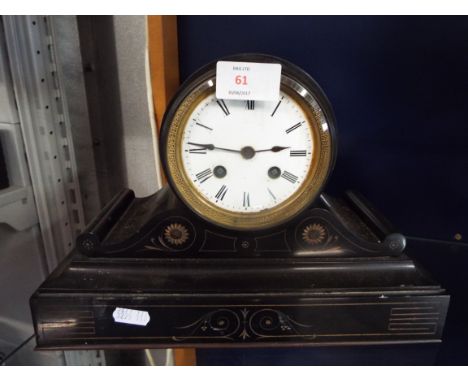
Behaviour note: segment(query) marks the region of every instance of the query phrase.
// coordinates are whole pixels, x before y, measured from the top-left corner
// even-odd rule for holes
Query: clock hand
[[[201,144],[192,142],[188,142],[189,145],[191,145],[207,149],[208,150],[219,150],[237,153],[240,153],[245,159],[249,159],[253,157],[256,153],[261,152],[267,152],[269,151],[274,152],[278,152],[289,148],[291,147],[275,146],[269,149],[255,150],[251,146],[247,146],[240,150],[236,150],[232,149],[218,147],[211,144]]]
[[[225,151],[239,153],[241,153],[241,150],[237,150],[225,148],[218,147],[213,145],[214,144],[201,144],[190,142],[187,143],[190,145],[192,145],[197,146],[202,148],[206,148],[208,150],[216,150],[214,149]]]
[[[203,148],[205,148],[209,150],[213,150],[214,149],[214,145],[210,144],[201,144],[190,142],[187,143],[190,145],[197,146]]]
[[[275,146],[271,147],[273,148],[268,149],[256,150],[255,153],[264,152],[272,151],[273,152],[278,152],[289,148],[291,147]]]

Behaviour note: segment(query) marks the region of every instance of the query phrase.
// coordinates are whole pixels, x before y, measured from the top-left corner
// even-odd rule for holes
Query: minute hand
[[[213,145],[214,144],[202,144],[190,142],[187,143],[190,145],[196,146],[198,147],[205,148],[208,150],[219,150],[226,151],[230,152],[241,153],[241,150],[237,150],[225,148],[218,147]]]

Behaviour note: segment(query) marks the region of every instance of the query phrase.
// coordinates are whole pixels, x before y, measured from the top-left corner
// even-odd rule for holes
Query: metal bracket
[[[18,106],[18,113],[28,161],[40,225],[49,271],[55,268],[59,261],[72,249],[75,237],[84,227],[84,218],[75,157],[68,116],[67,106],[62,97],[61,82],[57,68],[54,50],[54,39],[51,31],[49,18],[41,16],[4,16],[3,20],[14,89]]]

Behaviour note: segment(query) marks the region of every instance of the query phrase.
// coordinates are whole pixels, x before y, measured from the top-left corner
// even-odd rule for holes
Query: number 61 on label
[[[238,85],[248,85],[247,81],[247,77],[246,75],[240,76],[242,75],[239,75],[235,76],[235,83]]]
[[[280,92],[281,68],[281,64],[231,61],[218,61],[216,71],[216,95],[217,99],[236,100],[265,101],[278,101]]]

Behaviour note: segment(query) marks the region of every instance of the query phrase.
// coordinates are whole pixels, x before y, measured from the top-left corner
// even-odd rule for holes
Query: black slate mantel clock
[[[449,298],[443,289],[406,255],[405,238],[358,193],[349,191],[337,199],[323,192],[324,185],[333,168],[337,146],[332,108],[318,84],[300,68],[281,59],[264,55],[238,55],[228,61],[275,63],[282,64],[280,95],[276,102],[217,100],[215,64],[208,64],[185,82],[168,108],[162,125],[161,158],[169,185],[147,198],[136,198],[131,190],[122,190],[101,212],[77,239],[76,250],[48,278],[30,299],[39,349],[58,349],[232,346],[286,346],[297,345],[437,342],[441,339]]]

